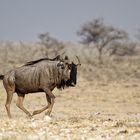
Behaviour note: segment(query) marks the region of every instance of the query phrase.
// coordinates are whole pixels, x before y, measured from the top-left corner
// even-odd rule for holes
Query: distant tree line
[[[135,43],[129,42],[129,37],[127,32],[121,29],[116,28],[110,25],[106,25],[103,18],[98,18],[93,20],[92,20],[84,24],[81,28],[77,33],[82,39],[82,43],[87,45],[89,47],[89,51],[93,52],[92,51],[93,48],[96,48],[98,52],[98,59],[100,64],[103,64],[103,54],[108,53],[109,55],[110,56],[115,55],[122,56],[129,55],[133,55],[135,52]]]
[[[103,58],[105,54],[108,54],[110,57],[114,55],[119,56],[123,56],[136,54],[135,53],[136,44],[131,41],[130,42],[129,35],[125,30],[117,28],[111,25],[106,25],[103,18],[97,18],[87,22],[77,31],[77,34],[80,38],[81,36],[81,43],[87,46],[88,49],[91,56],[95,48],[98,53],[98,58],[99,64],[103,64],[104,63]],[[46,49],[44,50],[43,51],[46,56],[47,56],[50,54],[57,55],[60,51],[64,49],[64,43],[59,41],[55,38],[49,35],[51,34],[47,33],[42,33],[37,37],[40,39],[40,43],[45,46]],[[140,29],[138,29],[138,32],[136,36],[137,40],[140,40]]]

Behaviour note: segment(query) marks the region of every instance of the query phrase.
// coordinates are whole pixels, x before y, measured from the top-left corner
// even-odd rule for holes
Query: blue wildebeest
[[[14,69],[10,71],[4,75],[0,75],[0,79],[3,80],[3,84],[7,93],[7,98],[5,106],[9,118],[11,118],[10,107],[13,95],[16,91],[18,97],[16,105],[30,117],[31,117],[44,111],[47,110],[46,115],[50,115],[54,102],[54,98],[55,98],[54,94],[52,92],[55,87],[59,88],[60,89],[65,87],[74,86],[76,85],[77,75],[77,66],[80,65],[80,61],[78,57],[77,56],[78,62],[78,64],[74,64],[73,62],[69,63],[70,62],[67,56],[62,61],[59,56],[57,58],[51,59],[45,58],[34,61],[28,62],[24,65],[18,68]],[[48,105],[42,108],[43,109],[35,110],[32,115],[23,105],[23,101],[26,94],[31,93],[35,93],[37,92],[45,92]]]

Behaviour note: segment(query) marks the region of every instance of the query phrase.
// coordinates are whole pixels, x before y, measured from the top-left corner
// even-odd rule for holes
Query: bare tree
[[[40,39],[42,45],[43,44],[45,46],[45,50],[42,51],[45,51],[45,55],[48,56],[48,54],[55,55],[56,56],[59,52],[60,51],[64,48],[64,44],[51,36],[50,35],[48,32],[46,33],[39,34],[38,38]]]
[[[78,35],[82,37],[82,43],[86,44],[91,45],[97,49],[99,54],[98,57],[100,63],[103,63],[103,59],[102,56],[105,49],[112,41],[121,40],[128,37],[127,33],[125,31],[115,28],[112,26],[108,26],[104,24],[104,20],[100,18],[98,18],[88,22],[81,27],[81,28],[77,33]]]
[[[127,56],[125,55],[131,56],[135,54],[136,54],[136,43],[132,42],[113,42],[108,50],[109,50],[109,55],[112,56],[110,55],[123,56]]]

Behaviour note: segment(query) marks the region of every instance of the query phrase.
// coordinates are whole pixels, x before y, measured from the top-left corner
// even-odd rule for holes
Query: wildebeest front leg
[[[47,109],[48,109],[47,113],[45,114],[50,115],[54,102],[54,99],[55,97],[49,89],[44,89],[45,93],[46,93],[46,97],[48,104],[48,105],[39,110],[35,110],[33,113],[33,115],[39,114],[46,110]],[[51,99],[52,99],[52,100],[51,101]]]
[[[48,102],[49,108],[48,106],[48,110],[45,114],[50,116],[50,114],[52,110],[54,103],[55,96],[54,95],[51,91],[52,90],[46,89],[45,91],[46,93],[46,97]]]
[[[48,103],[48,105],[42,108],[43,109],[35,110],[32,115],[33,116],[37,114],[40,114],[41,113],[47,109],[48,109],[49,105]]]
[[[54,95],[50,97],[46,92],[46,97],[48,102],[49,108],[48,106],[48,110],[45,114],[50,116],[50,114],[52,110],[54,104],[54,100],[55,96]]]
[[[25,94],[18,94],[18,99],[16,104],[17,106],[18,107],[23,111],[31,118],[33,116],[28,112],[30,111],[27,111],[23,105],[23,101],[25,96]]]

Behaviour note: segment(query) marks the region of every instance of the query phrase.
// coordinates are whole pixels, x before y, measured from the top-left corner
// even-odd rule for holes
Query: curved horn
[[[77,60],[78,60],[78,64],[76,65],[81,65],[80,60],[78,56],[76,56]]]

